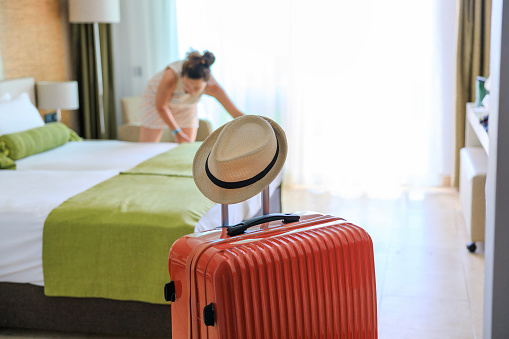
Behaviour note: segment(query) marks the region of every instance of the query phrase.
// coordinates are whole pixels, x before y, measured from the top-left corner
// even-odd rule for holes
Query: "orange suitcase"
[[[363,229],[338,217],[310,213],[301,215],[283,214],[271,214],[249,220],[234,226],[184,236],[174,243],[169,254],[169,271],[172,281],[165,286],[165,298],[172,302],[172,335],[173,339],[190,338],[226,338],[230,339],[251,338],[377,338],[377,317],[375,273],[372,239]]]

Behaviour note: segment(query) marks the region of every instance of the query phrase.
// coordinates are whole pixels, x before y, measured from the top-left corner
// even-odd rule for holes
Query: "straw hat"
[[[208,198],[216,203],[229,204],[241,202],[248,199],[262,191],[275,179],[283,167],[287,154],[287,143],[284,131],[277,123],[265,117],[252,115],[244,115],[233,120],[217,129],[205,140],[196,153],[193,164],[193,177],[199,190]]]

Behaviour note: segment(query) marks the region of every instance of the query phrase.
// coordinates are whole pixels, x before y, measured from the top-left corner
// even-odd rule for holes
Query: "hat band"
[[[271,162],[265,169],[255,176],[249,179],[233,182],[226,182],[216,178],[210,171],[208,165],[208,161],[210,154],[210,152],[207,158],[205,165],[205,170],[208,177],[215,185],[225,189],[236,189],[245,187],[255,183],[264,177],[272,168],[276,162],[278,157],[279,149],[279,144],[277,141],[277,148],[274,156]]]

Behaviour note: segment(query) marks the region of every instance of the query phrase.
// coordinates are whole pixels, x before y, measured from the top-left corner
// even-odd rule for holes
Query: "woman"
[[[202,56],[197,50],[188,53],[186,59],[172,63],[163,70],[159,72],[149,81],[142,98],[141,111],[141,124],[139,142],[159,142],[164,128],[169,127],[175,137],[175,141],[178,143],[195,141],[198,125],[197,104],[203,94],[209,95],[217,99],[233,118],[243,115],[235,106],[221,87],[210,74],[210,66],[215,62],[215,57],[210,51],[205,51]]]

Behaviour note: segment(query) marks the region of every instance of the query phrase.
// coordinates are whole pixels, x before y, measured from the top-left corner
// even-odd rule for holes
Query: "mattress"
[[[144,160],[175,147],[176,144],[166,143],[150,144],[115,141],[86,141],[82,142],[69,142],[61,147],[17,161],[17,170],[0,170],[0,235],[0,281],[6,282],[25,283],[44,286],[42,263],[42,238],[44,223],[49,213],[67,199],[95,185],[116,175],[121,171],[128,170]],[[261,199],[259,195],[244,202],[229,206],[229,219],[231,225],[254,216],[261,209]],[[214,205],[200,220],[194,229],[198,232],[219,227],[221,219],[221,205]],[[281,184],[281,174],[270,186],[271,197]]]

